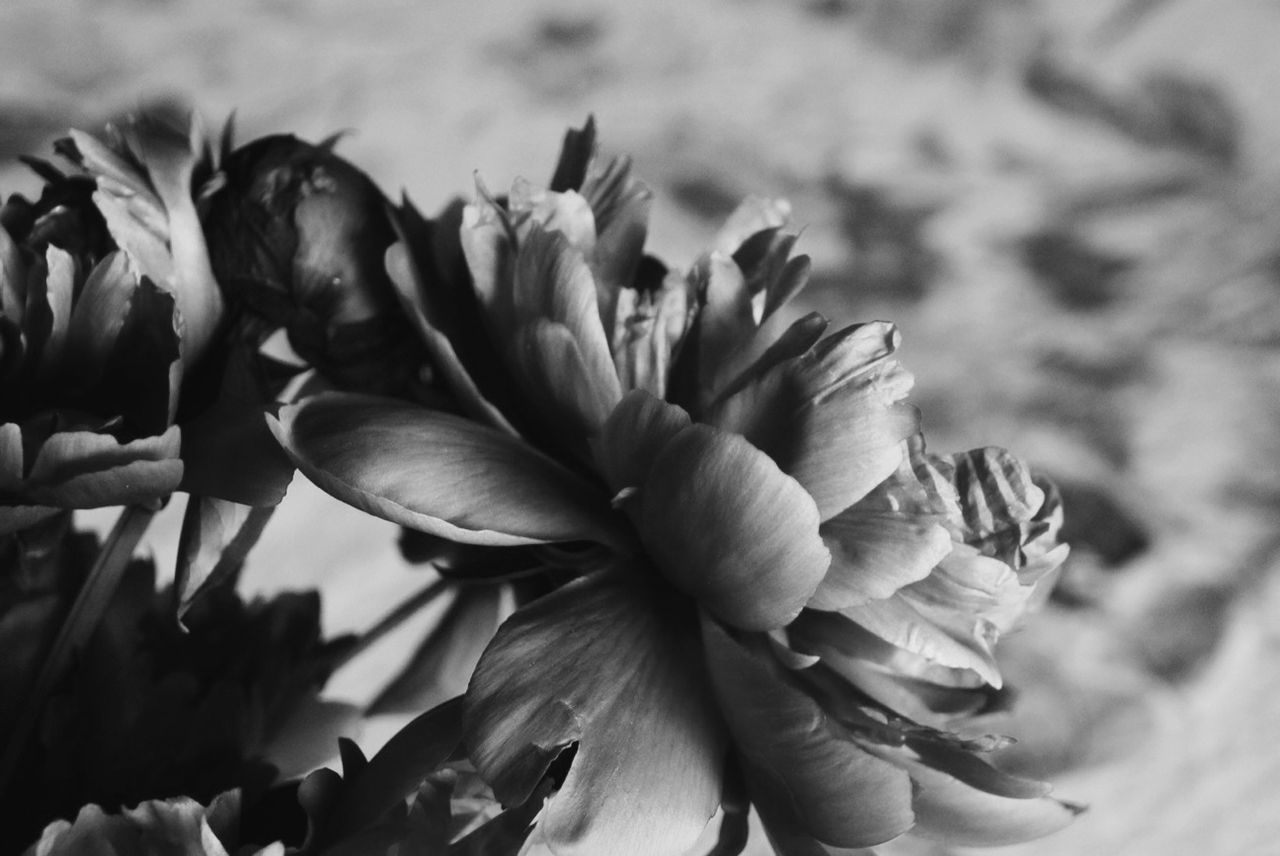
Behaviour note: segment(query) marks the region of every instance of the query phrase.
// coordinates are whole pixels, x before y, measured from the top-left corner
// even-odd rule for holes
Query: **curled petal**
[[[652,856],[685,854],[696,841],[719,804],[725,741],[700,661],[689,653],[697,648],[696,620],[689,604],[672,601],[634,568],[599,573],[572,583],[516,612],[500,629],[476,669],[466,696],[465,739],[473,762],[503,803],[519,804],[527,798],[560,752],[576,741],[578,748],[561,788],[547,806],[539,830],[557,856],[606,854]]]
[[[833,556],[831,568],[808,605],[813,609],[837,610],[888,597],[905,585],[924,579],[952,549],[951,537],[945,528],[933,521],[898,512],[866,510],[854,506],[823,524],[821,532]]]
[[[738,750],[743,756],[753,797],[765,797],[761,815],[793,816],[804,833],[820,842],[843,847],[863,847],[881,843],[909,830],[914,822],[911,785],[906,772],[872,754],[853,735],[828,717],[817,701],[789,681],[785,673],[770,658],[766,650],[752,650],[735,640],[712,621],[703,621],[703,639],[713,686]]]
[[[696,423],[676,432],[655,457],[648,478],[640,485],[636,518],[643,542],[661,571],[678,588],[697,599],[709,612],[733,626],[757,631],[780,627],[796,616],[817,588],[830,563],[830,555],[818,533],[818,509],[803,488],[742,437]]]
[[[917,432],[919,416],[913,408],[898,403],[912,385],[911,375],[888,359],[899,339],[892,325],[877,322],[848,328],[821,341],[802,355],[779,363],[713,408],[707,421],[743,435],[769,454],[813,496],[825,521],[853,505],[896,471],[903,458],[902,441]]]
[[[606,497],[573,473],[509,435],[459,417],[387,399],[336,393],[315,396],[283,408],[270,426],[297,467],[323,489],[342,500],[384,519],[463,543],[501,546],[579,540],[617,543],[620,537]]]

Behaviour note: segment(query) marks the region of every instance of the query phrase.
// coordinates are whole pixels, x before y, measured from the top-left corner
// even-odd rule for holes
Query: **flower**
[[[11,196],[0,213],[0,532],[20,528],[61,508],[84,508],[155,500],[177,489],[183,474],[179,430],[173,426],[184,374],[207,354],[221,317],[221,296],[212,277],[190,187],[201,154],[198,138],[144,117],[114,128],[110,145],[75,131],[58,149],[86,172],[67,176],[46,162],[31,161],[48,183],[37,202]]]
[[[932,687],[969,694],[999,683],[989,646],[1023,611],[1062,553],[1052,547],[1054,510],[1012,457],[995,451],[952,460],[923,457],[916,411],[902,402],[913,379],[892,357],[899,334],[886,322],[855,325],[826,336],[827,321],[814,313],[788,323],[782,307],[804,286],[809,261],[790,255],[795,237],[782,231],[785,205],[750,200],[686,276],[643,252],[650,195],[621,158],[603,165],[594,158],[594,127],[571,132],[549,189],[518,181],[503,201],[479,187],[476,201],[427,222],[406,205],[387,265],[440,374],[450,385],[462,415],[367,396],[324,394],[282,409],[272,428],[301,471],[333,495],[374,514],[449,541],[498,548],[534,546],[548,572],[572,580],[519,609],[499,628],[473,675],[465,699],[465,740],[472,761],[503,804],[521,804],[549,774],[560,784],[539,821],[539,837],[554,854],[680,854],[690,849],[719,805],[755,804],[772,839],[788,853],[873,845],[913,829],[960,843],[999,844],[1046,834],[1070,821],[1075,808],[1045,796],[1048,786],[1003,774],[974,754],[1000,745],[998,738],[958,736],[912,716],[944,706]],[[863,643],[846,651],[847,633]]]
[[[216,186],[209,194],[203,220],[217,277],[231,296],[266,332],[283,326],[294,351],[338,386],[394,394],[413,381],[419,348],[401,310],[383,264],[384,252],[396,239],[388,214],[391,205],[364,172],[332,152],[336,136],[314,146],[288,134],[260,138],[223,155]]]
[[[240,812],[238,792],[231,791],[219,795],[206,806],[186,797],[148,801],[116,814],[107,814],[99,806],[91,804],[82,808],[73,822],[62,820],[50,824],[37,842],[26,851],[27,856],[70,856],[90,852],[107,856],[165,856],[178,852],[192,856],[223,856],[240,851],[233,845]],[[285,848],[280,842],[255,851],[255,856],[283,856]]]
[[[0,852],[18,852],[52,819],[71,816],[89,802],[111,811],[146,800],[180,794],[207,801],[228,788],[240,788],[252,806],[273,781],[303,774],[330,757],[336,739],[358,715],[352,706],[318,697],[344,642],[321,640],[320,601],[316,593],[293,593],[247,603],[228,587],[213,591],[192,606],[181,629],[174,620],[172,591],[156,589],[154,564],[141,558],[130,565],[101,623],[39,711],[39,721],[3,794],[7,823],[0,825]],[[97,552],[95,538],[68,529],[64,514],[43,525],[0,539],[0,639],[6,644],[6,668],[0,671],[0,700],[22,699],[30,690],[73,592],[87,574]],[[14,706],[0,702],[0,728],[8,733]]]

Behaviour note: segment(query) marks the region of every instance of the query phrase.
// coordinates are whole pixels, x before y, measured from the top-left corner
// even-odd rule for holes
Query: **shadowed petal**
[[[852,734],[829,718],[817,702],[793,684],[765,650],[749,650],[710,620],[703,622],[703,638],[712,684],[737,748],[744,759],[753,796],[762,795],[776,806],[776,814],[797,818],[801,830],[819,841],[842,847],[864,847],[884,842],[910,829],[913,823],[911,784],[906,773],[869,752]],[[773,813],[767,804],[761,815]]]
[[[22,499],[37,504],[68,508],[91,508],[154,500],[177,490],[184,468],[178,457],[180,442],[179,428],[173,426],[163,434],[121,443],[112,436],[85,431],[67,431],[53,434],[41,446],[23,486]]]
[[[696,423],[677,432],[655,457],[648,477],[640,487],[636,520],[644,543],[660,570],[676,587],[698,599],[707,610],[730,625],[755,631],[780,627],[796,616],[820,583],[830,563],[830,555],[818,533],[818,509],[803,488],[742,437]]]
[[[634,569],[606,572],[576,581],[516,612],[500,629],[478,665],[466,697],[465,738],[473,762],[504,804],[523,803],[561,751],[576,741],[578,747],[564,784],[549,802],[540,825],[541,834],[557,855],[679,856],[694,844],[719,804],[725,741],[697,651],[696,619],[690,604],[672,600]]]
[[[299,469],[318,485],[341,500],[399,524],[464,543],[500,546],[575,540],[613,542],[617,534],[606,497],[563,467],[507,434],[452,415],[386,399],[331,392],[285,407],[271,423],[273,432]]]
[[[812,609],[837,610],[888,597],[904,586],[925,578],[952,549],[951,537],[945,528],[930,520],[899,512],[867,510],[854,506],[823,524],[821,530],[825,542],[832,553],[831,567],[809,604]]]

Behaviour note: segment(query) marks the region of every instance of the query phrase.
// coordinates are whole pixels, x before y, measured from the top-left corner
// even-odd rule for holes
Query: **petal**
[[[164,497],[177,489],[184,468],[178,458],[180,431],[175,425],[162,434],[123,443],[108,435],[84,431],[69,431],[53,434],[41,446],[23,486],[22,498],[32,503],[67,508],[91,508],[149,501]]]
[[[7,230],[0,224],[0,313],[20,326],[24,317],[26,302],[26,267],[23,263],[20,251]]]
[[[190,135],[144,117],[120,128],[125,146],[142,167],[142,173],[93,137],[73,129],[71,135],[78,159],[99,185],[93,200],[102,213],[114,240],[133,260],[138,270],[174,297],[183,322],[183,354],[188,363],[195,361],[208,345],[221,319],[223,305],[221,292],[215,280],[197,211],[191,194],[192,178],[198,156]]]
[[[863,510],[856,505],[822,524],[821,533],[832,554],[831,567],[808,606],[821,610],[837,610],[888,597],[904,586],[925,578],[952,549],[952,540],[947,530],[936,522],[900,512]]]
[[[734,626],[757,631],[782,626],[794,617],[813,594],[830,564],[830,555],[818,533],[818,510],[803,488],[742,437],[696,423],[677,432],[654,458],[649,476],[640,486],[636,519],[642,540],[661,571],[677,588],[694,597],[711,613]]]
[[[577,741],[578,749],[560,790],[547,804],[539,829],[557,856],[603,854],[683,854],[698,838],[719,804],[725,741],[699,660],[689,654],[698,646],[694,614],[687,603],[674,602],[635,568],[597,574],[574,582],[518,611],[502,626],[478,665],[466,697],[466,741],[473,762],[504,804],[523,803],[562,749]]]
[[[580,388],[596,406],[571,409],[568,414],[587,428],[596,429],[621,398],[621,388],[600,317],[595,282],[582,254],[560,233],[548,230],[535,223],[521,241],[514,269],[514,310],[519,326],[532,326],[541,321],[549,321],[563,328],[580,355],[580,360],[568,367],[546,366],[540,379],[545,386]]]
[[[326,393],[283,408],[270,426],[297,467],[320,487],[341,500],[385,519],[459,542],[500,546],[575,540],[617,541],[617,523],[609,512],[608,499],[571,472],[511,436],[452,415],[390,400],[349,394]]]
[[[612,490],[618,491],[628,487],[639,487],[647,481],[654,460],[665,445],[692,422],[683,409],[665,402],[642,390],[633,390],[624,397],[605,422],[596,449],[596,458],[598,466]]]
[[[549,186],[552,191],[580,190],[596,150],[596,129],[593,115],[589,115],[581,129],[569,129],[565,133],[557,165]]]
[[[263,407],[224,400],[183,426],[182,458],[185,464],[182,489],[190,493],[240,504],[262,507],[274,506],[282,500],[293,476],[294,466],[271,434]]]
[[[971,686],[975,682],[969,673],[938,666],[873,634],[843,615],[806,610],[787,629],[787,638],[796,651],[815,656],[836,674],[882,705],[914,721],[938,728],[947,728],[957,716],[972,715],[989,706],[993,700],[988,688]],[[966,675],[970,686],[964,685]]]
[[[1001,627],[1008,625],[1008,615],[1021,613],[1033,589],[1019,585],[1016,575],[1003,563],[979,555],[970,547],[958,545],[925,580],[907,586],[889,598],[843,609],[839,612],[879,637],[942,666],[972,670],[995,688],[1002,687],[1002,680],[992,652]]]
[[[887,358],[897,345],[897,332],[891,325],[877,322],[848,328],[825,339],[799,357],[781,363],[722,402],[707,417],[713,424],[742,434],[773,457],[784,470],[796,478],[813,496],[825,521],[849,507],[894,473],[902,459],[902,440],[918,432],[918,414],[914,409],[898,403],[911,386],[911,376]]]
[[[618,402],[620,391],[616,383],[602,387],[587,380],[591,373],[579,342],[566,325],[539,318],[532,323],[519,329],[514,338],[516,361],[524,378],[531,399],[538,401],[543,409],[560,417],[562,432],[566,427],[582,438],[593,436]]]
[[[594,247],[597,233],[595,221],[591,207],[583,196],[572,190],[560,192],[550,191],[521,178],[514,182],[508,198],[507,208],[514,222],[536,223],[545,230],[561,233],[570,245],[587,256]]]
[[[196,598],[221,583],[232,584],[248,553],[260,538],[274,511],[272,506],[257,508],[221,499],[192,495],[185,511],[179,538],[174,588],[178,599],[178,618],[182,618]]]
[[[480,388],[501,388],[510,384],[486,338],[470,332],[482,325],[460,241],[461,202],[449,207],[436,219],[428,222],[407,199],[391,218],[401,241],[387,249],[385,264],[405,312],[418,331],[437,369],[467,413],[509,433],[518,434],[501,410],[502,401],[495,401]]]
[[[915,785],[916,834],[960,846],[1001,846],[1040,838],[1064,828],[1082,811],[1081,807],[1046,797],[1014,798],[990,793],[966,784],[955,777],[924,763],[909,750],[875,747],[878,753],[905,769]]]
[[[751,236],[768,229],[776,229],[787,224],[791,213],[791,206],[788,200],[755,196],[749,196],[740,203],[723,224],[713,242],[714,249],[727,254],[735,253]]]
[[[703,621],[703,640],[713,686],[737,748],[745,761],[754,798],[761,791],[780,813],[793,815],[803,832],[824,843],[844,847],[864,847],[884,842],[910,829],[913,823],[911,784],[905,772],[869,753],[849,732],[829,718],[816,701],[790,682],[784,670],[770,659],[766,649],[750,650],[711,621]]]
[[[652,288],[622,288],[615,293],[612,314],[615,319],[611,344],[614,361],[623,389],[644,389],[661,398],[665,398],[671,367],[688,329],[690,314],[688,284],[683,274],[654,267],[659,284]],[[602,308],[602,318],[611,317]]]

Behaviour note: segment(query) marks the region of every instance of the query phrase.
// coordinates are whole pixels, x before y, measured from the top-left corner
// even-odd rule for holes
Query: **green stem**
[[[109,605],[139,542],[155,514],[154,509],[138,506],[124,508],[102,547],[95,562],[69,611],[32,687],[23,702],[0,760],[0,795],[5,792],[38,722],[44,704],[75,652],[86,644],[99,624]]]

